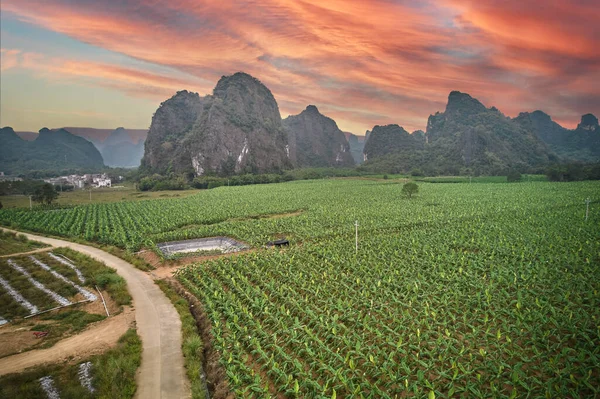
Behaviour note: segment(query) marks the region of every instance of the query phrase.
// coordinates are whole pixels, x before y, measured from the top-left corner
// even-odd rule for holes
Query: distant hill
[[[27,141],[18,136],[11,127],[0,128],[0,141],[2,145],[0,149],[0,170],[8,174],[21,174],[36,170],[57,171],[67,169],[87,169],[100,168],[104,167],[102,156],[94,145],[86,139],[72,134],[64,129],[50,130],[46,128],[40,130],[38,136],[32,141]]]
[[[132,143],[131,134],[125,129],[120,127],[115,130],[98,146],[104,159],[105,165],[113,167],[136,167],[140,166],[144,151],[145,138],[139,139],[137,143]]]
[[[349,144],[344,134],[338,127],[334,120],[321,114],[315,105],[310,105],[298,115],[292,115],[283,120],[283,124],[288,133],[289,153],[290,160],[298,167],[329,167],[336,166],[349,167],[354,166],[354,160],[351,154]]]
[[[142,160],[142,170],[146,173],[165,173],[170,172],[198,176],[214,173],[222,175],[230,175],[236,173],[260,173],[273,172],[292,167],[286,148],[288,141],[286,132],[282,124],[278,106],[270,90],[255,78],[247,74],[239,72],[229,76],[222,77],[217,84],[212,95],[201,97],[197,94],[181,91],[161,105],[154,115],[146,143],[144,156]]]
[[[525,112],[520,114],[515,120],[525,128],[533,131],[537,137],[549,146],[559,157],[568,162],[572,161],[587,162],[600,162],[600,128],[598,124],[598,120],[594,115],[590,114],[583,115],[580,123],[576,129],[570,130],[563,127],[552,120],[550,116],[543,112],[538,110],[531,113]]]
[[[19,131],[15,132],[19,137],[27,141],[32,141],[36,139],[39,135],[39,133],[38,132],[22,131]]]
[[[139,167],[144,150],[144,143],[146,139],[148,131],[143,129],[127,129],[120,127],[114,130],[108,129],[99,129],[84,127],[67,127],[61,128],[73,134],[84,138],[93,143],[100,152],[107,166],[116,167]],[[16,132],[19,137],[29,141],[35,140],[39,134],[34,132]]]
[[[95,144],[101,144],[114,133],[114,129],[100,129],[85,127],[64,127],[62,128],[74,134],[85,138]],[[129,138],[129,141],[133,144],[138,144],[140,140],[145,141],[148,133],[148,129],[134,129],[118,128],[125,130]]]
[[[552,162],[559,160],[549,146],[539,139],[532,130],[507,117],[494,107],[486,108],[481,102],[467,94],[455,91],[450,93],[445,111],[430,116],[424,136],[419,131],[415,132],[414,140],[409,140],[405,131],[393,136],[389,133],[376,135],[375,127],[364,147],[371,169],[385,169],[396,172],[408,172],[415,169],[431,174],[464,174],[469,173],[492,174],[504,173],[507,169],[531,170],[543,168]],[[424,137],[425,142],[421,147],[415,145],[417,136]],[[369,148],[383,149],[392,147],[394,151],[384,150],[377,150],[370,157]]]

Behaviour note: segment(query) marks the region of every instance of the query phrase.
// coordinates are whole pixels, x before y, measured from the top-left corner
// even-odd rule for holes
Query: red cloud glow
[[[130,94],[166,98],[176,90],[189,89],[207,93],[220,76],[241,70],[258,77],[272,90],[280,105],[283,114],[300,112],[308,104],[314,104],[337,121],[341,128],[361,133],[375,124],[398,123],[410,130],[424,127],[428,115],[443,109],[449,90],[462,90],[479,98],[488,106],[494,105],[509,115],[540,108],[572,127],[584,112],[598,112],[600,105],[600,70],[598,12],[591,2],[492,0],[445,0],[440,3],[419,2],[418,6],[403,2],[395,3],[384,0],[337,0],[324,2],[313,0],[270,0],[218,1],[174,0],[161,4],[130,0],[107,6],[99,1],[79,4],[64,0],[3,0],[3,10],[16,18],[69,36],[83,42],[182,72],[181,76],[169,76],[113,65],[59,59],[52,67],[52,73],[92,80],[94,84],[112,87]],[[15,68],[14,55],[4,55],[2,68]]]

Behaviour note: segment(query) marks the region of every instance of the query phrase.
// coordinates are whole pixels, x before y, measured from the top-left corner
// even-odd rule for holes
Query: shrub
[[[404,184],[402,190],[402,194],[409,198],[418,193],[418,186],[416,183],[412,182],[407,182],[409,183]]]

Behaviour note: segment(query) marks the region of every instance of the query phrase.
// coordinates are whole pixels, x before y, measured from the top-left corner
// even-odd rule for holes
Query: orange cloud
[[[20,62],[20,55],[21,51],[17,49],[8,49],[2,48],[0,51],[0,71],[4,71],[18,66]]]
[[[173,0],[161,3],[126,0],[108,7],[100,2],[75,3],[67,0],[3,0],[3,11],[20,20],[67,35],[80,41],[157,65],[169,67],[178,73],[164,75],[120,66],[71,60],[56,60],[51,69],[52,73],[118,89],[135,96],[168,97],[173,91],[186,88],[208,94],[220,76],[242,70],[256,76],[273,91],[284,115],[301,111],[308,104],[314,104],[336,119],[342,129],[362,132],[375,124],[398,123],[410,130],[424,128],[428,115],[443,109],[449,90],[462,90],[511,115],[538,108],[567,121],[576,122],[582,113],[600,109],[600,90],[598,86],[600,63],[596,50],[599,34],[596,12],[591,2],[552,1],[542,4],[532,0],[444,0],[440,2],[391,2],[387,0],[240,0]]]

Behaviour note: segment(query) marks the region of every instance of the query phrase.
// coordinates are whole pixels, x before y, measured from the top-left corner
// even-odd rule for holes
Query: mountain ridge
[[[257,79],[241,71],[229,76],[223,76],[217,83],[212,95],[201,97],[196,93],[181,91],[160,105],[154,116],[146,143],[142,166],[143,170],[148,173],[180,173],[201,176],[207,174],[261,173],[274,172],[291,167],[287,149],[287,135],[282,123],[277,103],[270,90]]]
[[[0,149],[0,169],[8,174],[21,174],[36,170],[56,170],[90,168],[102,168],[104,164],[102,156],[95,146],[89,141],[73,134],[64,129],[51,130],[46,127],[40,130],[36,139],[32,141],[23,140],[11,127],[0,128],[0,140],[3,144]]]
[[[315,105],[309,105],[300,114],[287,116],[282,122],[288,133],[289,154],[291,162],[297,167],[332,167],[336,166],[349,167],[354,166],[355,162],[352,156],[349,144],[344,133],[339,128],[334,120],[321,113]]]

